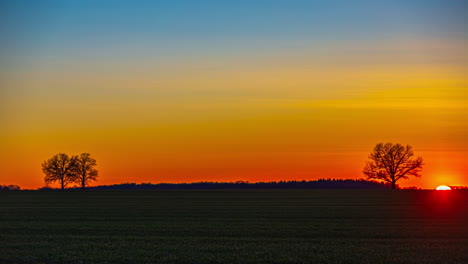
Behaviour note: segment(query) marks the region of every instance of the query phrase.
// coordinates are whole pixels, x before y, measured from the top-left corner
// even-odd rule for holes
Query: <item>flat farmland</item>
[[[0,263],[419,263],[468,263],[468,191],[401,191],[379,190],[155,190],[148,191],[25,191],[0,193]]]

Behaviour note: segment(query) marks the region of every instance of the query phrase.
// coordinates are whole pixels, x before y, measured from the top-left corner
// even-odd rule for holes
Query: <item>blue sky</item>
[[[424,35],[438,38],[466,37],[467,5],[465,1],[215,1],[64,1],[3,1],[2,34],[10,45],[8,51],[12,48],[21,53],[26,52],[30,55],[49,53],[99,51],[106,52],[109,48],[129,45],[138,48],[144,47],[150,51],[174,52],[188,50],[218,50],[223,47],[247,48],[251,45],[260,45],[268,49],[301,41],[318,42],[343,42],[355,40],[390,38],[396,36]]]

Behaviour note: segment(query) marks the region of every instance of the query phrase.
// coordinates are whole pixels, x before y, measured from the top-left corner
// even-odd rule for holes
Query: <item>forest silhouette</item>
[[[52,190],[51,184],[58,183],[62,190],[66,189],[115,190],[141,190],[164,189],[310,189],[399,189],[397,182],[401,179],[407,179],[411,176],[421,177],[420,173],[424,164],[422,157],[414,157],[412,146],[389,143],[377,143],[369,155],[362,172],[368,178],[364,179],[335,179],[303,180],[256,182],[251,184],[247,181],[223,182],[164,183],[153,184],[149,183],[125,183],[110,185],[90,186],[91,182],[96,181],[98,176],[97,162],[89,153],[85,153],[70,156],[64,153],[59,153],[46,160],[42,164],[45,186],[39,190]],[[18,185],[2,185],[0,190],[21,190]],[[418,187],[408,187],[405,189],[418,189]]]

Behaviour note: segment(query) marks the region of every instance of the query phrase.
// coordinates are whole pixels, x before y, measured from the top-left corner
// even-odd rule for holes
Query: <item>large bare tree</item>
[[[391,184],[393,190],[394,188],[395,190],[397,181],[401,179],[406,179],[410,176],[420,177],[420,171],[422,170],[423,162],[422,157],[413,157],[414,155],[411,145],[404,146],[399,144],[385,143],[378,143],[369,156],[369,160],[364,167],[363,172],[369,179],[374,179],[383,181]]]
[[[76,175],[74,169],[76,164],[77,156],[72,156],[70,157],[66,154],[62,153],[58,153],[51,158],[47,160],[42,163],[42,170],[45,175],[44,181],[47,185],[54,182],[58,182],[63,190],[68,184],[76,181]]]
[[[76,174],[76,182],[79,183],[82,189],[85,189],[88,184],[89,186],[89,182],[94,181],[95,181],[98,175],[98,171],[94,168],[97,164],[95,159],[91,157],[89,153],[82,153],[81,155],[77,156],[76,162],[76,166],[74,167],[74,171]]]

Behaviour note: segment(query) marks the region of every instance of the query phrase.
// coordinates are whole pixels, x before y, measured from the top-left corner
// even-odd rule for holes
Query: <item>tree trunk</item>
[[[61,189],[64,190],[64,180],[61,180]]]
[[[82,181],[82,185],[81,189],[84,190],[85,190],[85,180],[83,177]]]
[[[394,181],[391,182],[392,186],[392,189],[396,189],[396,182]]]

